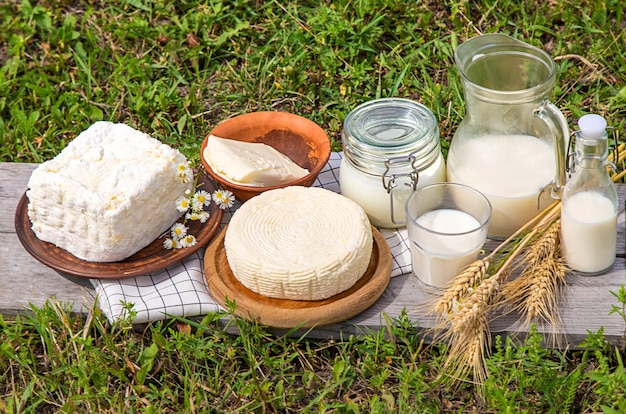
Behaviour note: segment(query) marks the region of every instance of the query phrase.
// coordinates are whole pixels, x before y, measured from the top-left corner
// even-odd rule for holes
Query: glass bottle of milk
[[[406,226],[405,204],[409,196],[416,188],[446,180],[445,162],[441,152],[438,124],[432,111],[419,103],[411,100],[399,98],[380,98],[363,103],[351,111],[345,119],[342,134],[343,154],[339,177],[341,193],[359,204],[367,214],[372,224],[378,227],[391,228]]]
[[[575,134],[574,172],[566,185],[562,196],[561,215],[561,243],[564,257],[568,266],[579,273],[589,275],[597,275],[611,267],[615,259],[617,227],[618,200],[615,186],[608,174],[608,142],[606,130],[607,124],[604,118],[594,113],[582,116],[578,122],[579,130]]]

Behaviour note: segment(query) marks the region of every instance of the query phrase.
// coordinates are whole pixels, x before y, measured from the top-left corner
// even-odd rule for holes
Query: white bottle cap
[[[607,126],[607,122],[602,116],[595,114],[588,114],[581,117],[578,122],[578,126],[583,137],[590,139],[601,139],[606,138],[605,131]]]

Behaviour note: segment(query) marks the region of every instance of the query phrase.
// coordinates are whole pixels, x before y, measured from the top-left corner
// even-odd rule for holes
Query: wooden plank
[[[609,315],[612,304],[618,304],[616,299],[611,295],[610,291],[616,292],[625,281],[626,265],[624,258],[618,258],[610,272],[600,276],[588,277],[568,275],[567,288],[560,307],[562,322],[562,326],[556,329],[552,327],[539,327],[538,331],[557,335],[558,343],[546,342],[546,346],[575,347],[586,338],[588,331],[595,332],[603,327],[605,336],[608,341],[615,344],[621,343],[625,334],[626,326],[623,319],[617,315]],[[411,321],[420,329],[426,331],[434,326],[434,317],[426,311],[427,306],[434,300],[434,296],[425,292],[416,278],[410,275],[404,275],[393,278],[385,292],[375,304],[357,316],[339,324],[315,329],[306,336],[317,338],[335,338],[378,331],[386,325],[382,312],[393,318],[397,318],[405,307]],[[489,325],[493,335],[501,334],[522,339],[529,333],[529,327],[519,323],[517,315],[500,315]],[[273,330],[278,334],[284,334],[286,330]]]
[[[86,312],[94,303],[94,290],[86,279],[64,277],[33,259],[22,247],[15,233],[14,214],[18,201],[26,189],[28,178],[37,164],[0,163],[0,248],[0,265],[2,269],[0,276],[0,314],[11,315],[24,312],[31,303],[40,307],[48,298],[54,297],[65,303],[73,303],[75,311]],[[617,261],[609,273],[594,277],[568,275],[568,287],[561,305],[561,316],[564,323],[556,332],[562,341],[558,346],[575,346],[587,336],[587,332],[604,328],[606,338],[613,343],[619,343],[623,338],[626,327],[623,320],[617,315],[608,315],[613,305],[618,303],[610,292],[616,292],[626,281],[625,212],[626,185],[619,185],[620,209],[618,230]],[[433,300],[433,296],[424,291],[417,280],[411,274],[392,278],[387,289],[374,305],[353,318],[335,325],[317,328],[307,333],[310,338],[336,338],[375,332],[386,325],[384,314],[396,319],[406,307],[411,320],[421,329],[431,328],[435,319],[424,311],[424,306]],[[515,315],[503,315],[491,322],[492,333],[524,337],[528,332],[528,327],[519,324]],[[273,330],[279,335],[285,330]],[[550,332],[551,327],[547,327],[543,332]]]
[[[0,232],[0,265],[2,269],[0,276],[0,315],[14,315],[23,312],[28,309],[31,303],[37,306],[42,306],[48,298],[55,298],[64,303],[73,304],[74,311],[85,313],[90,309],[94,302],[94,291],[87,279],[80,279],[62,275],[35,260],[22,247],[15,233]]]
[[[88,280],[68,277],[63,276],[37,261],[25,251],[15,233],[14,220],[14,215],[17,204],[26,189],[30,174],[37,164],[6,163],[0,163],[0,224],[0,264],[2,271],[0,275],[0,315],[13,315],[24,312],[31,305],[42,306],[48,298],[55,298],[64,303],[73,304],[74,311],[85,312],[94,305],[94,291]]]
[[[12,163],[0,163],[0,233],[14,233],[14,213],[20,198],[26,189],[29,178],[32,171],[38,164]]]

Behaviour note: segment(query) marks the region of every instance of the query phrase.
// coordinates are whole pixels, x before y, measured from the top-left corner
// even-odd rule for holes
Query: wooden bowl
[[[224,188],[231,191],[239,201],[245,201],[265,191],[293,185],[311,186],[330,157],[331,148],[328,136],[320,126],[308,119],[291,113],[266,111],[249,113],[228,119],[214,127],[205,138],[201,146],[201,161],[208,174]],[[294,181],[273,186],[248,186],[230,182],[213,171],[203,155],[210,135],[247,142],[260,142],[271,146],[288,157],[298,165],[309,170],[309,174]]]

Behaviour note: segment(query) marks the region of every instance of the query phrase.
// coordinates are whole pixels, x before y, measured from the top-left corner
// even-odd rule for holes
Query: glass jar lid
[[[363,103],[350,112],[344,122],[343,137],[344,151],[358,160],[376,163],[384,163],[390,159],[411,155],[417,160],[417,164],[429,165],[439,151],[439,129],[434,115],[429,108],[417,102],[408,99],[398,98],[382,98]]]

